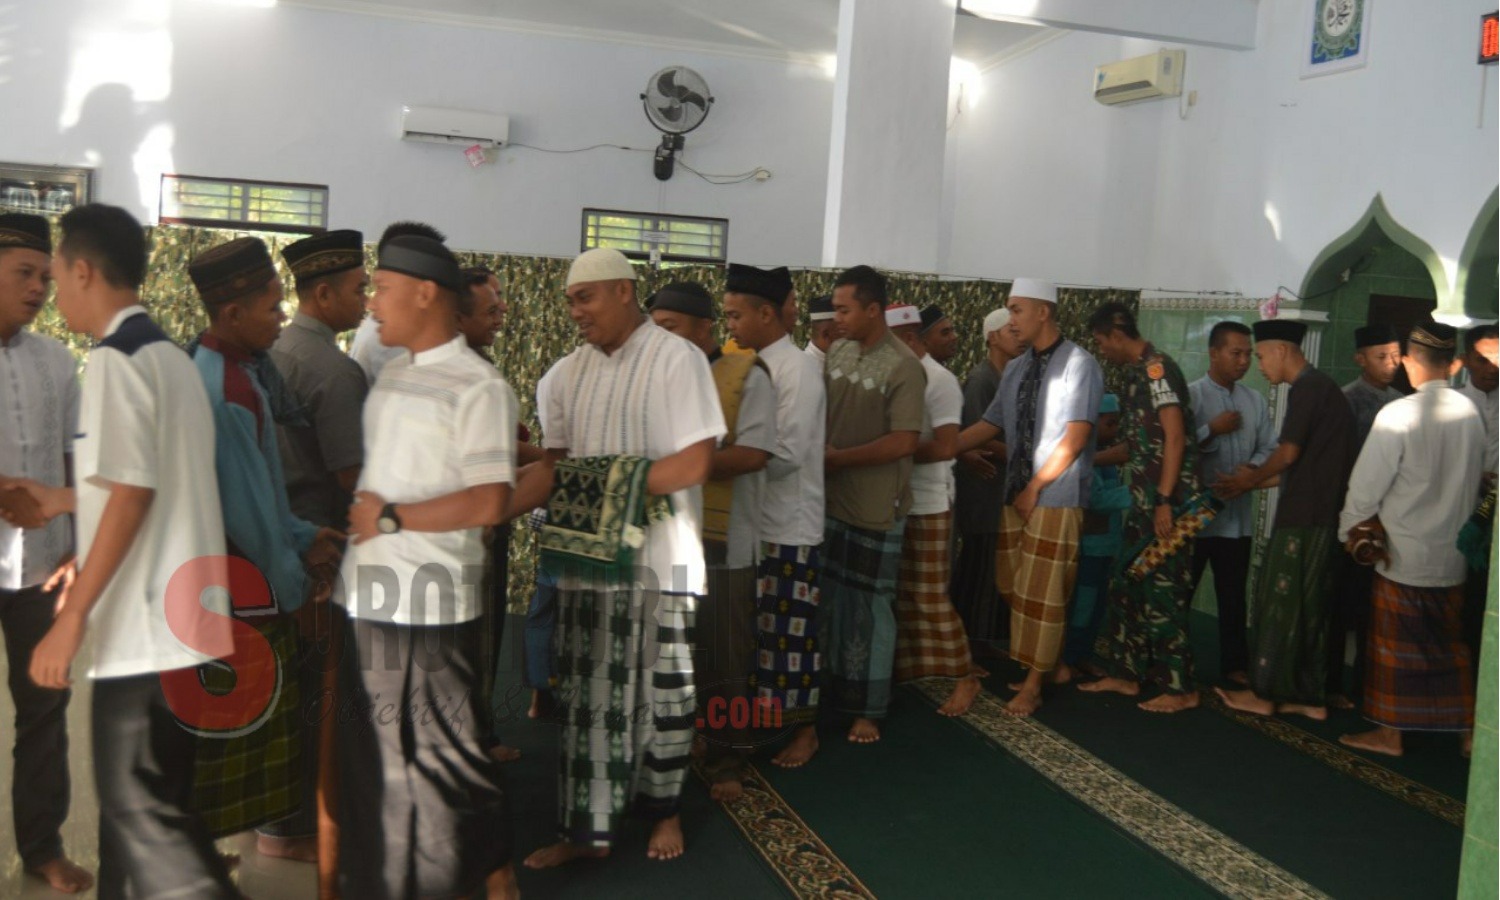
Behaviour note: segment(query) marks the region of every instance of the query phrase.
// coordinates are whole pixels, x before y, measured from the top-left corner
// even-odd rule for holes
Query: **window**
[[[164,223],[219,227],[249,228],[253,230],[310,233],[327,229],[328,186],[322,185],[284,183],[178,175],[162,175],[159,220]]]
[[[724,262],[727,258],[728,219],[594,209],[584,209],[581,250],[604,247],[616,249],[633,259],[649,259],[668,262]]]

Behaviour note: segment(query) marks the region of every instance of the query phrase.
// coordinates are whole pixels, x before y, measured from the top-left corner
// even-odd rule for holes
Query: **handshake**
[[[11,526],[25,530],[43,528],[51,519],[73,510],[73,492],[71,488],[61,487],[51,487],[29,479],[0,477],[0,520]]]

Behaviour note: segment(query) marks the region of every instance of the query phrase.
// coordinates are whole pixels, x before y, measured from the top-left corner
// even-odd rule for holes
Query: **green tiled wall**
[[[1355,329],[1367,323],[1370,295],[1399,296],[1433,300],[1436,294],[1428,271],[1417,257],[1392,245],[1382,245],[1371,249],[1369,259],[1358,267],[1362,269],[1333,294],[1307,301],[1307,307],[1329,312],[1330,318],[1323,342],[1319,366],[1342,385],[1358,378],[1359,371],[1353,361],[1354,348],[1353,335]]]
[[[1482,652],[1477,662],[1481,674],[1476,703],[1476,719],[1459,890],[1461,900],[1497,897],[1497,882],[1500,878],[1500,840],[1497,836],[1497,753],[1497,666],[1497,628],[1496,583],[1492,579],[1485,614]],[[1500,572],[1500,554],[1492,548],[1491,573]]]

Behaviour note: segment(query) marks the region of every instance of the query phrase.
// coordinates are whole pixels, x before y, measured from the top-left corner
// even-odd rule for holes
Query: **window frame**
[[[656,258],[659,262],[684,264],[725,265],[728,260],[729,219],[720,217],[586,207],[582,211],[580,233],[580,252],[596,248],[598,244],[589,244],[590,215],[598,217],[614,216],[640,220],[643,226],[640,230],[642,244],[653,244],[660,252]],[[663,231],[673,222],[701,224],[719,228],[717,237],[720,248],[719,255],[698,255],[667,252],[665,246],[646,240],[645,234]],[[652,250],[620,250],[626,257],[634,261],[652,261]],[[656,227],[643,227],[649,223]]]
[[[181,173],[162,173],[158,198],[158,222],[162,224],[183,225],[234,230],[313,235],[325,232],[328,226],[331,191],[328,185],[215,176],[206,176]],[[168,216],[165,207],[168,190],[180,185],[192,182],[247,188],[245,204],[241,204],[241,211],[248,212],[247,203],[252,199],[251,192],[256,188],[265,188],[322,192],[321,223],[292,224],[262,221],[246,217],[219,219],[191,216]]]

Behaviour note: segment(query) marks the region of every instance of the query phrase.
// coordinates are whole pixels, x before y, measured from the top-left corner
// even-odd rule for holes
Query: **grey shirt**
[[[310,426],[278,426],[280,448],[291,509],[298,516],[322,527],[345,528],[350,495],[339,486],[335,472],[364,463],[361,416],[368,387],[361,367],[338,349],[329,326],[299,312],[282,332],[269,354],[303,412]]]
[[[1034,473],[1040,471],[1063,438],[1068,424],[1076,421],[1087,422],[1091,427],[1096,423],[1103,392],[1102,369],[1093,357],[1073,342],[1063,339],[1047,361],[1041,380],[1036,403],[1035,440],[1031,451]],[[983,419],[1000,428],[1007,436],[1009,455],[1007,470],[1026,449],[1016,446],[1018,397],[1025,373],[1031,364],[1035,352],[1033,347],[1007,366],[1001,378],[999,391]],[[1068,469],[1041,492],[1037,505],[1047,508],[1088,507],[1093,473],[1094,440],[1090,439]]]
[[[1360,377],[1341,388],[1349,403],[1354,415],[1356,426],[1356,438],[1355,449],[1356,455],[1362,447],[1370,432],[1377,414],[1386,404],[1404,397],[1402,393],[1390,387],[1379,389],[1369,384],[1364,378]]]
[[[998,534],[1001,508],[1004,500],[1004,459],[992,459],[998,471],[994,478],[983,479],[961,462],[954,465],[955,487],[955,525],[960,532],[966,534]],[[967,428],[980,420],[993,402],[1000,385],[1001,373],[985,358],[970,371],[963,386],[962,428]]]
[[[1269,414],[1266,400],[1258,393],[1237,382],[1228,389],[1206,376],[1189,384],[1200,461],[1199,468],[1200,481],[1205,487],[1210,486],[1222,476],[1231,474],[1243,464],[1259,466],[1276,450],[1277,438]],[[1247,493],[1228,502],[1198,536],[1236,538],[1253,536],[1253,494]],[[1234,432],[1214,437],[1209,426],[1214,418],[1231,410],[1241,415],[1241,426]]]

